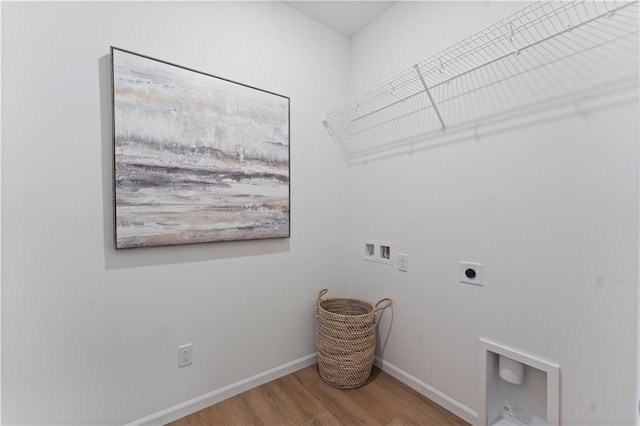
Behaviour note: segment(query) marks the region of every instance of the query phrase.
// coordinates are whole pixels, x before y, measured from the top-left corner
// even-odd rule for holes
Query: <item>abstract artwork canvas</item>
[[[116,249],[206,242],[290,237],[289,97],[273,93],[124,50],[112,47],[113,121],[114,148],[115,228]]]

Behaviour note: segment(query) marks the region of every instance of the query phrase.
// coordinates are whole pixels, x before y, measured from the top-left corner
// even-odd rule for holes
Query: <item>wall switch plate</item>
[[[179,357],[178,368],[182,367],[193,364],[193,350],[192,343],[179,346]]]
[[[479,263],[472,262],[460,261],[459,266],[459,281],[462,283],[471,284],[481,286],[483,286],[483,265]]]
[[[398,255],[398,263],[399,261],[398,268],[399,270],[404,272],[408,272],[408,254],[400,253]]]

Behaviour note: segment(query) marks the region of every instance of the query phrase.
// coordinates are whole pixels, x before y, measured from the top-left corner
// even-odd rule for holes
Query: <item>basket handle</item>
[[[376,303],[374,311],[374,313],[379,312],[377,311],[383,310],[391,306],[393,304],[392,303],[391,299],[387,298],[384,298],[382,299]],[[387,303],[379,307],[378,306],[384,302],[386,302]]]
[[[317,299],[317,303],[316,303],[318,308],[319,308],[321,300],[321,299],[328,291],[328,289],[322,289],[319,294]]]

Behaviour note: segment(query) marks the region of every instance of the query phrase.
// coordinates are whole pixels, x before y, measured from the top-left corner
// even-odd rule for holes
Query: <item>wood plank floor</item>
[[[360,388],[351,390],[339,390],[326,385],[319,376],[316,364],[255,388],[171,423],[172,426],[221,425],[237,426],[252,425],[312,425],[316,426],[329,425],[467,425],[469,424],[421,395],[384,372],[374,367],[372,374],[365,385]]]

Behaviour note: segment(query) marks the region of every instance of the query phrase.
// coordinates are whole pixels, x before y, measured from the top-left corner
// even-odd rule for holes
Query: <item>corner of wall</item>
[[[2,424],[2,349],[2,245],[3,247],[2,240],[2,146],[0,143],[0,424]],[[0,53],[0,142],[2,139],[2,94],[2,56]],[[2,21],[2,7],[0,4],[0,28]],[[2,35],[0,30],[0,47],[2,44]]]

